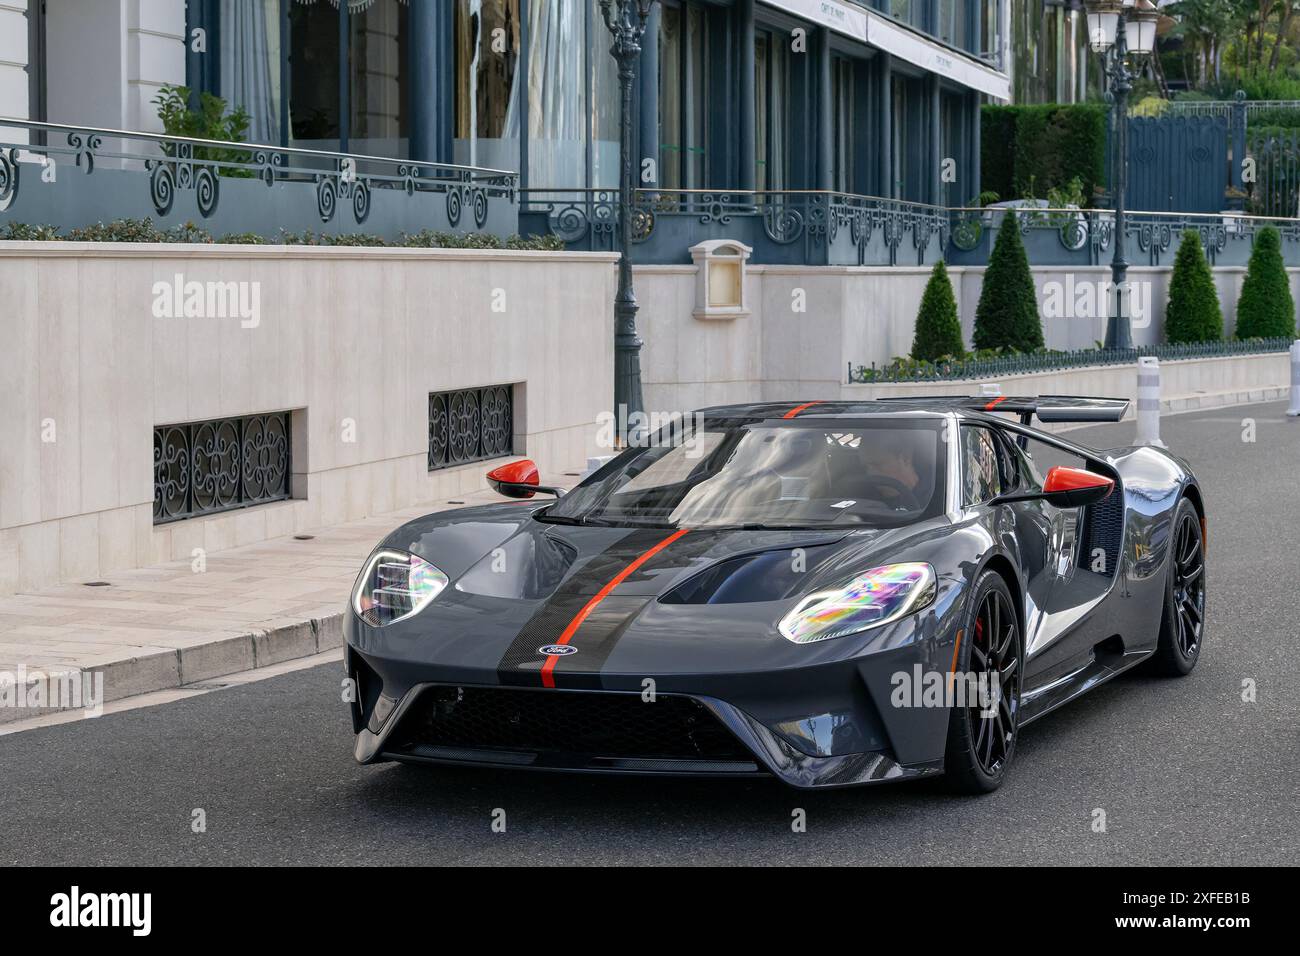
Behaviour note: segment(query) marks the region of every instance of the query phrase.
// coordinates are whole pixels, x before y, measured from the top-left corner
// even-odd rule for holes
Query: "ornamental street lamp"
[[[1128,133],[1127,100],[1137,73],[1129,67],[1128,59],[1144,60],[1154,49],[1158,10],[1145,0],[1086,0],[1090,47],[1103,58],[1103,72],[1109,81],[1114,122],[1111,159],[1114,195],[1114,252],[1112,260],[1112,283],[1114,287],[1114,307],[1108,319],[1104,348],[1109,349],[1132,349],[1131,326],[1127,305],[1126,212],[1125,208],[1128,168]]]
[[[615,410],[621,438],[625,440],[637,430],[626,426],[628,421],[640,421],[644,410],[639,353],[643,343],[636,330],[637,301],[634,292],[630,257],[635,183],[632,135],[632,90],[648,16],[657,0],[600,0],[601,13],[613,40],[611,53],[618,64],[621,96],[620,131],[619,242],[618,288],[615,300]]]

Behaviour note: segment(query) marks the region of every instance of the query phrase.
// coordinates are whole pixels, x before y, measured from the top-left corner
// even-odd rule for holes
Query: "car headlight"
[[[904,563],[873,568],[859,575],[843,587],[807,596],[780,621],[778,630],[790,641],[803,644],[844,636],[889,623],[926,606],[933,601],[937,589],[934,569],[928,563]]]
[[[383,549],[372,554],[354,590],[353,607],[357,615],[369,626],[380,627],[400,621],[417,613],[429,603],[447,586],[449,579],[443,572],[417,556],[402,551]]]

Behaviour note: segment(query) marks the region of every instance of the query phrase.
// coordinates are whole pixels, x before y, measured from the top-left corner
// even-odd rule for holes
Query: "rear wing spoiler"
[[[934,396],[922,398],[884,398],[879,401],[894,401],[928,405],[940,409],[944,408],[993,413],[999,412],[1019,415],[1022,423],[1028,426],[1035,417],[1042,423],[1107,422],[1120,422],[1127,413],[1130,403],[1129,399],[1057,395],[1026,397],[991,395],[975,396]]]

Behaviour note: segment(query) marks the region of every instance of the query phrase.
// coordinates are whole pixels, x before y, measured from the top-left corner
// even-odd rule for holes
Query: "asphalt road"
[[[1198,668],[1185,680],[1122,677],[1025,729],[1010,778],[998,793],[977,799],[951,797],[931,782],[822,793],[798,792],[767,781],[625,780],[540,774],[354,765],[337,663],[177,702],[0,737],[0,862],[7,864],[771,864],[1300,864],[1300,667],[1295,625],[1300,609],[1300,422],[1285,423],[1281,404],[1218,410],[1164,419],[1164,438],[1198,468],[1209,507],[1209,634]],[[1131,424],[1076,431],[1071,437],[1102,447],[1129,442]],[[207,832],[191,832],[192,811],[204,810]],[[806,832],[791,832],[795,809],[806,813]],[[1257,701],[1242,702],[1245,680],[1255,681]],[[1256,441],[1242,441],[1247,417],[1255,420]],[[491,828],[497,809],[505,811],[505,833]],[[1105,810],[1105,832],[1094,831],[1097,809]]]

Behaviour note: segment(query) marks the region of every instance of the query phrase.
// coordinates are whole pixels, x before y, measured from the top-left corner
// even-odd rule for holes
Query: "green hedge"
[[[964,346],[956,301],[945,263],[941,258],[934,266],[921,301],[916,322],[911,357],[919,361],[933,361],[948,356],[958,356],[964,354]]]
[[[1249,133],[1253,133],[1259,128],[1273,127],[1286,130],[1292,130],[1300,127],[1300,108],[1290,107],[1274,107],[1254,111],[1249,115],[1247,128]]]
[[[1090,199],[1098,189],[1104,188],[1106,175],[1106,107],[1100,104],[1046,105],[1015,106],[988,105],[981,108],[981,189],[998,193],[1002,200],[1045,196],[1048,190],[1065,188],[1077,176],[1082,183],[1084,195]]]
[[[1198,232],[1188,229],[1184,233],[1177,252],[1170,282],[1165,327],[1166,339],[1170,344],[1219,341],[1223,339],[1223,322],[1217,292]]]
[[[11,222],[0,226],[0,241],[148,242],[250,244],[443,248],[468,249],[502,249],[532,251],[563,251],[566,247],[564,241],[553,234],[524,236],[513,235],[503,239],[495,235],[478,233],[449,233],[426,229],[414,234],[404,234],[396,241],[372,234],[358,233],[334,235],[307,231],[295,233],[282,229],[275,238],[249,232],[228,234],[218,237],[191,222],[168,228],[159,227],[150,218],[140,219],[120,219],[72,229],[64,235],[59,227]]]
[[[1014,152],[1016,120],[1020,107],[997,105],[985,105],[981,111],[981,190],[996,193],[1001,201],[1015,198],[1014,175]]]
[[[1276,228],[1266,227],[1257,234],[1237,306],[1236,338],[1240,339],[1294,337],[1296,332],[1295,306],[1290,290],[1288,277],[1281,254],[1280,235]]]
[[[1019,224],[1016,213],[1009,211],[999,226],[996,239],[984,277],[975,318],[973,339],[976,350],[1007,349],[1019,352],[1034,352],[1044,347],[1044,339],[1038,307],[1037,292],[1021,237]]]

